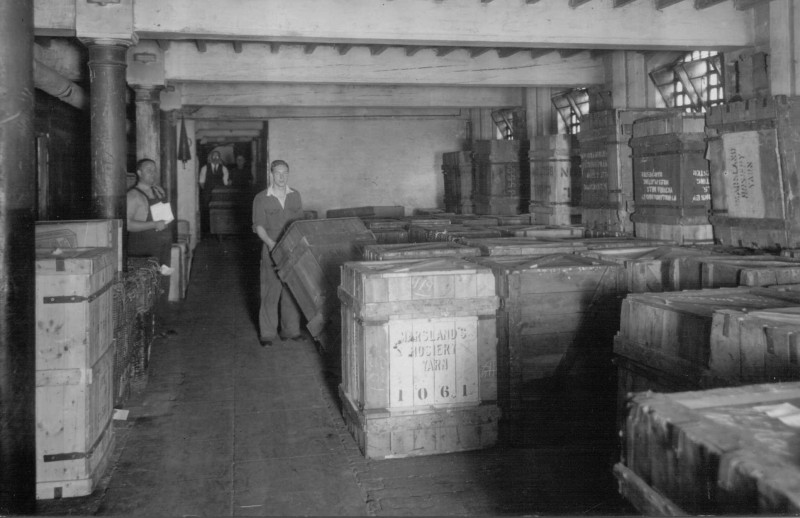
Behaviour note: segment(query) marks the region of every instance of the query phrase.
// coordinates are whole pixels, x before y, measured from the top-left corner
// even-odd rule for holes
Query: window
[[[566,132],[571,135],[577,135],[580,129],[580,121],[582,116],[587,114],[589,110],[589,96],[588,89],[584,88],[570,90],[557,94],[552,97],[552,103],[560,115],[565,126]]]
[[[500,140],[525,140],[527,131],[526,124],[526,119],[524,111],[511,109],[502,109],[491,112],[491,117],[497,129],[497,135]]]
[[[724,102],[724,86],[722,64],[722,56],[715,51],[694,51],[686,54],[671,64],[652,71],[650,76],[668,107],[673,108],[683,108],[690,113],[704,113],[710,107]]]

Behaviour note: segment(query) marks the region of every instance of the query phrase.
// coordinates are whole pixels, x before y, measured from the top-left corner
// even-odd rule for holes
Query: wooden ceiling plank
[[[383,53],[388,47],[388,45],[373,45],[369,47],[370,49],[370,54],[373,56],[377,56]]]
[[[655,7],[657,10],[661,10],[665,8],[679,3],[683,1],[684,0],[655,0]]]
[[[701,10],[707,8],[725,1],[726,0],[694,0],[695,9]]]

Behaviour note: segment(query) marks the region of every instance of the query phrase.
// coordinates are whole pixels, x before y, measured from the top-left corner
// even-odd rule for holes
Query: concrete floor
[[[245,237],[203,241],[196,250],[190,288],[185,302],[165,304],[152,350],[148,384],[144,392],[131,398],[125,408],[130,411],[127,421],[115,421],[117,441],[111,466],[91,497],[39,502],[38,514],[202,516],[368,515],[372,516],[457,515],[628,515],[636,512],[618,496],[610,468],[620,455],[613,419],[613,387],[576,383],[563,392],[544,399],[531,411],[524,447],[496,447],[488,450],[405,459],[365,461],[342,421],[337,393],[339,374],[330,369],[310,338],[261,348],[255,323],[258,301],[258,243]]]

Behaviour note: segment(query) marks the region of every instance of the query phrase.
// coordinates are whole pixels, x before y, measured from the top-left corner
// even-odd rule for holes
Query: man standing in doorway
[[[199,176],[199,183],[201,190],[201,229],[203,233],[208,233],[210,229],[209,209],[213,191],[216,186],[226,186],[230,184],[229,171],[222,162],[221,156],[220,152],[215,150],[211,153],[208,163],[201,168]]]
[[[256,195],[253,202],[253,230],[263,242],[261,254],[260,273],[260,284],[261,302],[259,314],[259,324],[260,342],[262,346],[269,346],[278,339],[278,327],[280,323],[281,339],[291,340],[300,338],[300,315],[298,306],[291,294],[278,277],[271,254],[286,228],[292,222],[303,218],[303,211],[300,193],[288,186],[289,166],[284,160],[274,160],[270,167],[270,185]]]

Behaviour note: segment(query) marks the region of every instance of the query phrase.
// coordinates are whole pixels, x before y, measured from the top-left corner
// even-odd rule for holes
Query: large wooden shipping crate
[[[712,107],[706,116],[713,213],[710,219],[716,240],[725,245],[761,248],[794,248],[800,246],[800,214],[795,195],[800,187],[798,172],[800,149],[796,137],[796,129],[800,123],[800,103],[796,97],[777,96],[769,98],[759,98]]]
[[[634,122],[630,145],[633,151],[633,175],[635,210],[631,217],[636,237],[673,239],[680,244],[713,244],[713,234],[708,215],[711,205],[710,179],[706,157],[705,115],[680,113],[641,118]]]
[[[114,249],[117,272],[123,272],[122,256],[123,244],[122,219],[98,219],[92,220],[36,221],[35,226],[36,248],[93,248],[98,247]]]
[[[307,321],[307,328],[313,337],[326,349],[337,346],[336,328],[339,323],[339,305],[336,291],[340,282],[340,267],[345,262],[360,259],[362,245],[375,244],[374,235],[367,229],[359,218],[344,218],[295,221],[290,225],[273,250],[272,255],[279,277],[290,289]],[[326,326],[331,326],[332,333],[325,333]]]
[[[687,257],[709,255],[712,251],[701,248],[693,247],[661,246],[656,245],[634,247],[597,249],[577,252],[581,255],[619,264],[624,267],[620,272],[624,278],[622,283],[628,293],[638,293],[672,291],[678,290],[672,272],[676,271],[672,268],[673,263]]]
[[[633,122],[640,118],[664,113],[664,110],[630,110],[610,109],[587,114],[582,117],[579,135],[582,185],[581,190],[582,224],[597,237],[611,237],[623,235],[633,235],[634,229],[630,216],[633,211],[634,195],[631,150],[629,143],[632,133]]]
[[[112,425],[114,344],[112,316],[112,287],[116,273],[116,252],[110,248],[73,248],[69,249],[37,249],[36,256],[36,432],[37,499],[47,499],[89,495],[107,466],[114,438]]]
[[[501,232],[497,226],[487,227],[480,227],[457,224],[439,225],[419,225],[415,224],[410,226],[409,231],[409,241],[416,243],[421,243],[437,241],[450,241],[459,242],[469,238],[480,238],[501,237]]]
[[[584,227],[577,225],[513,225],[509,226],[501,226],[497,227],[504,236],[540,238],[580,238],[584,237],[585,231]]]
[[[800,283],[800,260],[791,258],[763,255],[704,254],[706,255],[687,255],[676,260],[671,266],[671,276],[676,289],[693,289],[727,287],[784,285]]]
[[[481,250],[479,255],[488,256],[536,256],[556,254],[573,253],[587,248],[583,246],[549,241],[528,237],[500,237],[498,238],[469,238],[463,240],[463,244]]]
[[[729,310],[745,313],[800,306],[800,293],[767,288],[738,287],[665,293],[631,294],[623,301],[619,331],[614,341],[614,351],[619,369],[619,402],[621,411],[628,393],[649,390],[658,390],[669,392],[743,384],[740,347],[734,340],[726,338],[733,332]],[[764,382],[769,378],[762,378],[755,381]]]
[[[446,211],[459,214],[471,214],[473,210],[473,174],[472,153],[468,151],[443,153],[442,171],[444,176],[444,205]]]
[[[613,468],[620,483],[620,491],[647,514],[663,513],[673,515],[797,515],[800,511],[800,473],[797,456],[797,430],[800,414],[800,383],[794,382],[665,394],[641,393],[632,398],[623,433],[623,461]]]
[[[613,335],[617,328],[621,286],[618,285],[620,265],[569,254],[555,254],[540,257],[504,256],[473,258],[469,260],[492,269],[495,275],[497,293],[501,302],[497,315],[498,339],[497,367],[498,397],[507,427],[508,440],[516,440],[526,401],[533,401],[540,396],[543,387],[577,372],[581,375],[601,365],[603,359],[610,364]]]
[[[418,259],[438,257],[454,257],[459,258],[482,255],[478,248],[450,241],[438,241],[429,243],[385,244],[366,245],[362,247],[362,259],[369,261],[401,259]]]
[[[491,270],[456,258],[436,258],[387,261],[349,262],[343,265],[339,297],[342,304],[342,380],[340,391],[345,422],[367,458],[403,457],[484,448],[496,443],[499,412],[497,407],[496,350],[497,343],[495,314],[498,304]]]
[[[573,210],[580,205],[581,182],[580,171],[580,157],[575,151],[578,147],[577,137],[568,135],[545,135],[534,137],[530,142],[529,159],[530,163],[531,189],[530,211],[534,218],[534,223],[552,225],[568,225],[572,223]]]
[[[475,183],[473,189],[474,213],[481,214],[514,215],[529,211],[530,187],[529,166],[527,157],[529,145],[528,141],[510,140],[479,140],[473,142],[473,161],[475,173]]]
[[[405,206],[362,206],[355,207],[326,210],[326,218],[347,218],[351,217],[374,218],[403,218],[405,215]]]

